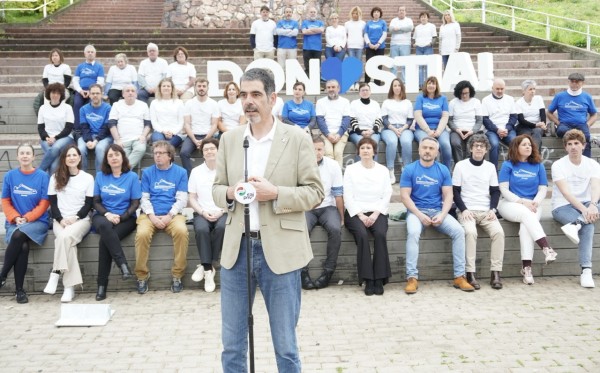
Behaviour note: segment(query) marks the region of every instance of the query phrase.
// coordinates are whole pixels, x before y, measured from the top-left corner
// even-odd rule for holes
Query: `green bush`
[[[38,14],[43,14],[43,7],[41,7],[44,4],[44,0],[38,0],[34,2],[6,2],[4,6],[6,8],[17,8],[34,9],[40,7],[40,8],[33,12],[28,10],[18,11],[15,13],[22,15],[29,15],[37,13]],[[57,10],[61,7],[61,5],[58,0],[47,5],[47,14],[51,14]]]

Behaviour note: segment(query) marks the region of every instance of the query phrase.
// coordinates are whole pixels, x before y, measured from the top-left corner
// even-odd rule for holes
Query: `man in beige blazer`
[[[244,139],[248,138],[248,180],[256,190],[256,200],[250,204],[251,258],[252,300],[258,285],[266,302],[277,365],[280,372],[300,372],[301,368],[296,339],[295,328],[299,317],[301,296],[300,271],[313,257],[304,213],[318,205],[323,198],[324,194],[310,137],[295,127],[284,124],[272,116],[271,111],[277,97],[271,72],[260,69],[250,69],[242,76],[240,96],[249,125],[236,128],[225,133],[221,139],[217,160],[217,172],[213,189],[213,196],[217,206],[229,209],[221,258],[221,297],[223,354],[222,363],[224,372],[247,372],[248,327],[246,247],[244,233],[244,207],[233,199],[236,185],[244,180]]]

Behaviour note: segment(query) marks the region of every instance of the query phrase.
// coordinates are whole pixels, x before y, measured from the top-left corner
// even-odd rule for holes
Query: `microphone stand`
[[[254,360],[254,346],[253,323],[252,304],[251,293],[252,295],[251,276],[251,255],[250,218],[249,204],[244,204],[244,219],[246,252],[247,276],[247,289],[248,311],[248,323],[249,351],[250,355],[249,359],[250,369],[251,373],[255,373]],[[244,138],[243,146],[244,148],[244,182],[248,183],[248,154],[249,142],[247,138]]]

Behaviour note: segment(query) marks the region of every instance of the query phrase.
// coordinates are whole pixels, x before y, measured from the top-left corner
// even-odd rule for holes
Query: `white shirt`
[[[469,101],[465,102],[458,98],[453,98],[449,104],[449,116],[453,117],[454,126],[460,130],[468,131],[472,130],[476,122],[476,116],[482,116],[482,110],[481,103],[478,98],[472,97]]]
[[[516,114],[517,112],[516,106],[513,97],[505,94],[501,99],[497,99],[490,94],[482,99],[482,116],[489,116],[489,119],[500,129],[506,129],[506,125],[511,114]]]
[[[232,104],[229,103],[227,99],[221,99],[218,103],[218,107],[220,112],[222,121],[225,126],[228,130],[240,125],[239,121],[241,116],[244,115],[242,105],[240,100],[238,99]]]
[[[337,100],[331,100],[327,97],[320,98],[317,102],[316,107],[316,115],[324,117],[327,127],[332,134],[337,134],[341,126],[343,116],[350,116],[350,104],[348,99],[338,96]]]
[[[184,116],[191,116],[191,126],[192,132],[196,135],[205,135],[210,131],[212,124],[212,119],[221,117],[218,104],[213,98],[207,98],[205,102],[200,102],[196,96],[195,98],[188,100],[184,105]]]
[[[188,62],[185,64],[179,64],[178,62],[174,62],[168,65],[167,73],[167,77],[171,77],[176,89],[181,90],[187,89],[187,85],[190,81],[191,76],[194,80],[196,77],[196,70],[194,65]]]
[[[407,122],[408,118],[414,118],[413,110],[413,106],[409,99],[405,99],[400,101],[393,99],[386,99],[383,103],[381,109],[381,115],[382,117],[387,115],[390,125],[398,125],[402,126],[408,123]]]
[[[278,120],[282,113],[284,103],[281,97],[277,97],[276,100],[276,102],[272,109],[272,115],[274,115]]]
[[[212,190],[213,184],[216,174],[216,167],[214,170],[210,170],[205,163],[204,163],[192,169],[188,183],[188,193],[196,193],[197,197],[197,201],[201,208],[209,212],[216,211],[221,211],[222,209],[215,205],[212,195]]]
[[[70,67],[63,63],[58,66],[51,64],[47,64],[44,68],[42,78],[47,78],[49,84],[56,83],[60,83],[64,85],[65,84],[64,79],[64,75],[71,76],[72,74]]]
[[[411,33],[414,28],[414,25],[412,19],[408,17],[406,17],[402,20],[397,17],[390,22],[389,31],[391,34],[390,45],[411,45]],[[409,30],[404,32],[398,31],[392,31],[399,28],[409,28]]]
[[[448,55],[457,52],[460,47],[461,39],[461,31],[460,26],[458,22],[452,22],[440,26],[439,35],[440,43],[440,47],[439,45],[441,55]]]
[[[360,161],[346,167],[344,177],[344,201],[346,209],[351,217],[361,213],[374,211],[378,211],[382,214],[386,215],[388,211],[392,190],[391,184],[389,182],[389,172],[386,167],[374,161],[373,168],[365,168]]]
[[[144,120],[150,120],[149,108],[146,103],[145,103],[137,99],[133,105],[128,105],[125,100],[121,100],[114,103],[109,116],[109,120],[117,120],[117,129],[121,141],[124,142],[132,141],[137,139],[142,135],[144,127]]]
[[[45,130],[50,137],[54,137],[60,133],[65,127],[66,123],[74,123],[73,108],[63,101],[56,107],[52,107],[49,102],[48,102],[41,106],[38,115],[38,124],[45,123]]]
[[[482,165],[478,166],[472,164],[469,158],[458,162],[455,166],[452,178],[453,186],[461,186],[461,197],[467,209],[475,211],[488,211],[490,208],[490,203],[491,197],[489,191],[490,186],[498,186],[498,179],[495,166],[491,163],[484,160]]]
[[[540,109],[545,109],[543,98],[539,95],[534,95],[530,103],[527,103],[523,97],[519,98],[516,103],[517,114],[523,114],[524,119],[532,123],[537,123],[541,121],[540,113]]]
[[[372,130],[374,126],[376,119],[380,118],[381,114],[380,105],[375,101],[371,98],[368,105],[363,104],[360,99],[355,99],[352,103],[350,107],[350,116],[356,119],[358,123],[358,127],[362,130]]]
[[[138,80],[140,83],[145,82],[141,88],[156,88],[158,84],[162,79],[166,77],[167,73],[168,65],[167,61],[162,58],[158,57],[153,63],[149,58],[144,59],[140,64],[138,70]]]
[[[587,202],[591,201],[591,182],[592,178],[596,179],[600,178],[600,164],[594,160],[585,156],[581,156],[581,162],[578,166],[570,162],[568,154],[553,163],[551,169],[552,179],[554,182],[552,196],[552,207],[553,209],[570,204],[564,197],[557,186],[556,181],[564,180],[567,184],[570,192],[576,199],[582,202]]]
[[[332,193],[332,187],[343,188],[343,178],[341,169],[337,161],[324,156],[318,167],[323,188],[325,195],[323,201],[317,208],[332,206],[336,207],[335,197]]]
[[[175,134],[179,134],[182,132],[184,123],[184,105],[182,101],[178,99],[154,99],[150,105],[150,114],[153,130],[157,132],[169,131]]]
[[[433,43],[433,38],[437,36],[436,29],[435,25],[431,23],[424,24],[426,25],[421,24],[417,25],[414,30],[413,38],[415,41],[415,45],[419,47],[424,47],[429,46]]]
[[[338,25],[337,27],[332,26],[328,26],[326,29],[325,40],[326,38],[326,47],[330,47],[339,46],[345,49],[347,39],[345,26]]]
[[[122,69],[114,65],[110,67],[106,80],[106,83],[110,83],[112,89],[122,90],[125,85],[130,84],[137,82],[137,73],[133,65],[128,64]]]
[[[262,18],[256,20],[251,24],[251,28],[250,33],[255,35],[255,39],[256,49],[261,52],[269,52],[275,50],[274,43],[274,36],[276,28],[276,24],[273,20],[269,19],[265,22]]]
[[[347,48],[354,49],[364,49],[365,45],[364,40],[364,30],[366,22],[362,20],[354,21],[351,20],[346,22],[344,26],[347,32]]]
[[[86,172],[80,170],[76,176],[71,176],[68,181],[67,185],[60,191],[56,191],[56,184],[55,173],[51,176],[48,187],[48,195],[56,195],[58,208],[63,218],[76,216],[80,209],[84,206],[86,197],[93,197],[94,187],[94,177]]]

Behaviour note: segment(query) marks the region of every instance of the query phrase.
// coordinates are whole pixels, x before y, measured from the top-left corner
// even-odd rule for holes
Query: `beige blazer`
[[[305,213],[321,203],[324,195],[311,138],[300,129],[283,123],[276,119],[277,123],[264,177],[278,187],[278,199],[274,201],[260,202],[259,206],[261,239],[266,261],[272,271],[277,274],[283,274],[306,266],[313,256],[306,224]],[[213,190],[213,197],[216,204],[227,209],[226,194],[228,186],[233,186],[244,178],[243,172],[244,160],[243,137],[246,126],[239,126],[223,134],[221,138],[217,159],[217,170]],[[244,206],[234,201],[234,206],[228,213],[221,257],[221,265],[228,269],[233,267],[238,257],[241,240],[244,229]]]

